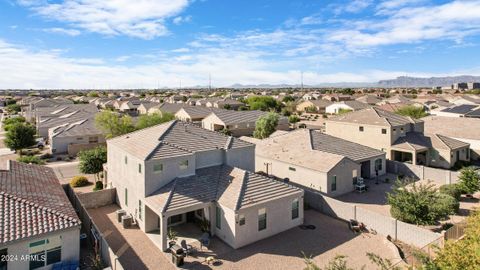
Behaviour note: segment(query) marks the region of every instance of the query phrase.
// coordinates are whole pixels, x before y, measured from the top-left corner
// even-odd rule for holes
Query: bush
[[[438,217],[445,217],[449,215],[457,213],[459,209],[459,202],[453,197],[449,195],[442,193],[438,193],[435,202],[432,206],[432,210],[436,213],[437,213]]]
[[[462,193],[462,188],[457,184],[449,184],[445,185],[442,185],[439,189],[439,191],[440,193],[449,195],[456,199],[458,201],[459,201]]]
[[[468,167],[461,170],[461,173],[459,177],[460,183],[460,185],[463,191],[468,194],[472,194],[479,190],[480,190],[480,177],[478,173],[471,167]]]
[[[22,155],[26,155],[31,156],[36,155],[40,153],[40,150],[36,149],[24,149],[20,151],[21,156]]]
[[[95,186],[93,189],[95,191],[102,190],[103,188],[103,183],[100,181],[96,181]]]
[[[49,159],[53,157],[53,155],[49,153],[44,153],[46,154],[43,154],[39,157],[42,159]]]
[[[24,163],[31,164],[44,165],[45,163],[45,161],[41,159],[37,156],[22,156],[18,158],[17,161]]]
[[[84,176],[76,176],[70,181],[70,185],[73,187],[80,187],[87,186],[89,183],[88,179]]]

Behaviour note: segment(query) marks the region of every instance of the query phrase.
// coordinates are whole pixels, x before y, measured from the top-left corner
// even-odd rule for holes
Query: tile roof
[[[359,162],[376,157],[385,155],[385,153],[379,150],[366,146],[345,140],[316,131],[311,130],[310,133],[312,144],[313,149],[319,151],[344,156],[356,162]]]
[[[258,111],[259,110],[245,111],[222,110],[214,110],[211,114],[216,116],[226,125],[231,125],[245,123],[253,123],[257,121],[261,117],[269,113],[268,112]],[[279,122],[283,122],[288,121],[287,117],[281,116]]]
[[[209,108],[201,106],[186,106],[182,108],[176,113],[183,111],[193,119],[204,118],[214,111],[219,110],[221,109]]]
[[[392,144],[392,148],[400,149],[409,150],[421,151],[431,149],[431,148],[436,149],[454,150],[459,148],[468,147],[469,144],[446,136],[437,134],[424,134],[417,132],[407,132],[405,136],[399,138]]]
[[[368,104],[376,104],[382,101],[382,99],[376,96],[372,95],[366,95],[359,97],[355,100],[361,102]]]
[[[464,105],[460,105],[452,107],[447,108],[442,110],[441,112],[445,112],[459,114],[467,114],[470,112],[471,112],[479,106],[477,105],[472,105],[462,104]]]
[[[178,112],[180,109],[189,105],[182,103],[163,103],[159,105],[158,109],[162,112],[170,113],[174,114]]]
[[[381,126],[400,126],[408,124],[416,123],[421,121],[413,119],[409,117],[402,116],[391,112],[386,111],[376,107],[371,107],[373,108],[369,108],[329,118],[326,122],[328,125],[328,122],[342,122],[351,123],[372,125]]]
[[[64,137],[83,136],[96,135],[100,135],[103,133],[96,126],[94,116],[86,116],[88,117],[81,118],[76,120],[65,122],[67,120],[64,120],[64,124],[51,128],[52,132],[52,137]]]
[[[433,116],[429,116],[421,119],[424,121],[424,130],[426,134],[430,134],[434,133],[454,138],[461,139],[467,139],[480,140],[480,119],[460,117],[451,117]],[[465,127],[469,127],[468,129]]]
[[[210,150],[239,148],[253,146],[250,143],[216,132],[204,129],[195,125],[175,120],[169,122],[144,129],[127,134],[108,140],[108,144],[115,145],[135,156],[143,160],[155,158],[163,158]]]
[[[176,178],[150,196],[146,198],[147,203],[155,209],[163,213],[179,210],[185,207],[197,206],[215,201],[235,211],[252,206],[256,204],[296,194],[300,195],[303,191],[297,188],[267,177],[240,169],[225,165],[221,165],[197,170],[196,174],[188,177]]]
[[[80,225],[80,221],[77,216],[57,178],[52,169],[44,166],[26,164],[13,161],[9,161],[8,170],[0,170],[0,243],[2,244],[59,230],[75,227]]]

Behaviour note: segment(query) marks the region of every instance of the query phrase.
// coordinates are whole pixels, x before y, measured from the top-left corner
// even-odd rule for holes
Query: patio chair
[[[184,252],[187,256],[194,251],[193,247],[192,246],[187,244],[185,239],[180,242],[180,244]]]

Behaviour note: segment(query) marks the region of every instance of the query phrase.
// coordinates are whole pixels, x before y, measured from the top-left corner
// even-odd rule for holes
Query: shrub
[[[100,181],[96,181],[95,186],[93,189],[95,191],[102,190],[103,188],[103,183]]]
[[[432,205],[431,209],[436,213],[438,217],[445,217],[449,215],[457,213],[459,209],[459,202],[453,197],[447,194],[442,193],[438,193],[437,195],[437,199],[435,201]]]
[[[80,187],[87,186],[89,183],[88,179],[84,176],[76,176],[70,181],[70,185],[73,187]]]
[[[449,184],[445,185],[442,185],[439,189],[439,191],[440,193],[449,195],[456,199],[458,201],[459,201],[462,193],[462,188],[457,184]]]
[[[461,169],[461,173],[459,177],[460,183],[460,185],[463,191],[468,194],[472,194],[479,190],[480,190],[480,177],[478,173],[471,167]]]
[[[24,163],[31,164],[44,165],[45,163],[45,161],[41,159],[37,156],[22,156],[18,158],[17,161]]]
[[[27,155],[31,156],[36,155],[40,153],[40,150],[36,149],[24,149],[20,151],[20,154],[23,155]]]

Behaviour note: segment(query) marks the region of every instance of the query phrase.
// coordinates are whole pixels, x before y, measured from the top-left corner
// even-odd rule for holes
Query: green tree
[[[437,192],[437,190],[432,183],[418,185],[412,181],[407,181],[403,183],[398,180],[395,184],[392,192],[387,193],[387,203],[391,206],[390,213],[395,218],[405,222],[420,225],[428,225],[433,224],[441,218],[449,214],[453,214],[457,206],[458,202],[452,197],[446,194]]]
[[[279,115],[275,113],[271,112],[259,118],[256,122],[255,130],[253,134],[254,137],[260,139],[268,138],[275,131],[278,124],[279,119]]]
[[[472,194],[479,190],[480,190],[480,177],[478,173],[471,167],[467,167],[467,168],[462,169],[459,178],[459,183],[463,191],[467,193],[468,194]]]
[[[416,119],[422,118],[428,115],[424,110],[423,108],[414,106],[413,105],[409,105],[400,108],[394,112],[396,113],[403,116],[408,116],[413,118]]]
[[[92,92],[89,92],[87,96],[90,97],[99,97],[99,93],[95,91],[90,91]]]
[[[161,114],[157,113],[153,113],[155,114],[145,115],[141,115],[138,119],[136,126],[137,129],[142,129],[167,122],[172,120],[176,118],[175,117],[174,115],[170,113],[163,113]]]
[[[282,102],[286,103],[295,101],[295,98],[289,95],[285,96],[282,100]]]
[[[443,249],[439,250],[433,263],[440,269],[478,269],[480,262],[480,211],[476,210],[466,219],[467,225],[464,237],[458,241],[448,240]]]
[[[79,169],[81,173],[88,174],[94,174],[97,182],[99,179],[99,173],[103,171],[103,164],[107,162],[107,151],[106,147],[98,147],[93,149],[81,151],[78,155],[79,159]]]
[[[250,110],[256,110],[269,111],[271,110],[280,111],[281,107],[280,103],[276,101],[273,97],[267,96],[253,96],[248,98],[244,101],[249,105]]]
[[[134,125],[132,124],[132,120],[130,116],[124,115],[126,116],[119,116],[117,113],[109,111],[104,111],[96,115],[95,119],[95,123],[98,128],[102,130],[107,138],[111,138],[125,134],[134,131],[135,129]]]
[[[21,109],[20,105],[16,104],[9,104],[11,105],[7,105],[6,110],[8,113],[15,114],[21,111]]]
[[[9,129],[6,134],[6,137],[4,141],[5,145],[11,149],[15,150],[16,152],[24,148],[32,146],[36,143],[35,138],[36,131],[34,127],[23,123],[14,123]],[[20,153],[21,155],[21,150]]]
[[[300,120],[300,118],[296,115],[291,115],[288,117],[289,123],[294,124],[298,123]]]

